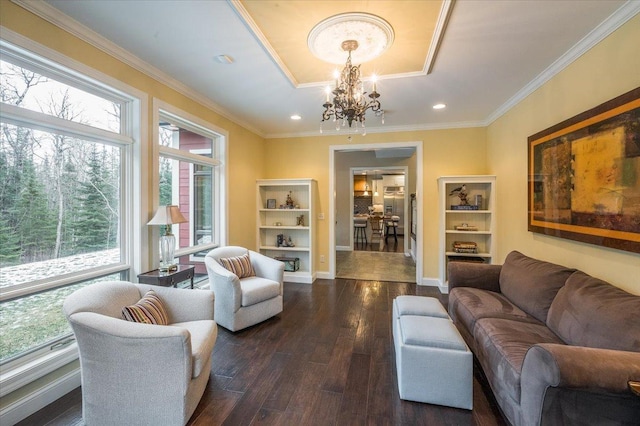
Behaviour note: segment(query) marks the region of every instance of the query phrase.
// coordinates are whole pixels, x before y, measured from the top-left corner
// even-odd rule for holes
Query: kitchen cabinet
[[[447,266],[449,261],[471,261],[487,263],[493,263],[496,255],[496,177],[487,175],[475,175],[471,176],[445,176],[438,179],[439,184],[440,212],[439,235],[440,285],[447,285]],[[464,184],[466,192],[466,198],[469,205],[461,205],[460,191]]]
[[[271,179],[257,181],[257,251],[272,258],[280,258],[299,259],[299,269],[295,271],[285,271],[285,282],[312,283],[315,279],[314,255],[315,251],[315,218],[314,201],[316,197],[317,185],[316,181],[312,179]],[[291,200],[290,205],[286,205],[289,197]],[[288,246],[289,238],[293,246]]]
[[[403,175],[383,175],[382,178],[382,183],[383,187],[389,187],[393,186],[398,187],[404,187],[405,185],[405,176]]]
[[[354,192],[364,192],[367,184],[367,180],[365,175],[354,175]]]

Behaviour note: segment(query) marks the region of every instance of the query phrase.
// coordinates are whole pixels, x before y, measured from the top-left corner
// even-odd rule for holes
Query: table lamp
[[[172,233],[172,224],[175,224],[187,222],[187,220],[182,214],[177,205],[169,205],[165,206],[160,206],[153,217],[148,223],[148,225],[162,225],[166,226],[166,233],[160,237],[159,243],[161,259],[160,271],[169,271],[176,270],[177,266],[174,262],[174,257],[176,242],[175,236]]]

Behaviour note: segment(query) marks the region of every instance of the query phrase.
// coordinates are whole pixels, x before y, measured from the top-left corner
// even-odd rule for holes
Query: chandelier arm
[[[360,78],[361,72],[360,65],[353,66],[351,60],[351,52],[357,48],[357,42],[351,41],[345,41],[343,44],[343,49],[349,52],[345,66],[340,74],[340,81],[337,80],[335,89],[331,92],[333,95],[333,102],[329,102],[329,98],[323,105],[325,109],[322,115],[322,122],[327,121],[333,117],[335,122],[342,120],[344,128],[347,124],[351,127],[353,122],[360,122],[364,128],[366,110],[370,109],[375,112],[381,110],[381,106],[378,98],[381,96],[375,90],[375,83],[373,86],[373,91],[369,94],[364,91],[364,85]],[[336,130],[339,130],[339,124],[336,124]],[[367,95],[371,99],[367,100]]]

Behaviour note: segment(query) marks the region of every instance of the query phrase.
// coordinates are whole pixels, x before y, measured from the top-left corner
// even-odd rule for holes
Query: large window
[[[127,238],[129,199],[132,183],[127,181],[133,149],[134,99],[121,92],[0,40],[1,133],[0,143],[0,363],[5,367],[18,364],[21,360],[54,351],[70,340],[71,331],[60,309],[64,297],[77,288],[102,279],[127,279],[130,266],[131,241]]]
[[[166,109],[158,108],[158,135],[159,205],[177,205],[188,221],[174,226],[172,232],[177,238],[177,255],[182,263],[200,260],[208,250],[221,244],[224,237],[221,232],[224,213],[222,197],[224,135],[213,129],[211,125],[193,122],[195,119],[182,112],[168,111],[165,105]]]

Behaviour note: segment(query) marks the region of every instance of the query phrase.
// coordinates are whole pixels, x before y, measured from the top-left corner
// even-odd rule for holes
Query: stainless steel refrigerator
[[[400,186],[388,186],[384,188],[384,211],[385,215],[394,215],[400,218],[398,225],[397,232],[400,235],[404,235],[404,208],[405,196],[404,187]]]

